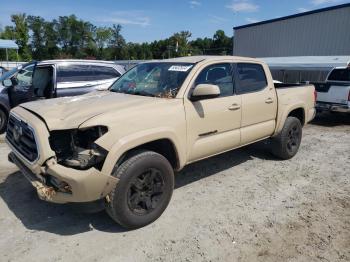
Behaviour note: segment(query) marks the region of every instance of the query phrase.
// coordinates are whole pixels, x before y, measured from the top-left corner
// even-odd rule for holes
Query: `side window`
[[[93,72],[90,67],[90,65],[72,64],[68,64],[70,65],[60,65],[57,72],[57,81],[60,82],[70,82],[85,81],[89,81],[93,80]]]
[[[102,80],[115,78],[120,77],[120,74],[114,68],[105,66],[96,66],[92,65],[91,67],[91,71],[93,71],[94,75],[94,80]]]
[[[238,63],[237,66],[237,73],[238,83],[236,89],[237,94],[241,94],[259,91],[263,89],[267,86],[267,82],[265,72],[262,66],[258,64],[248,63]]]
[[[20,70],[15,77],[15,78],[17,82],[17,86],[21,86],[26,87],[31,85],[32,83],[32,79],[34,67],[34,65],[30,65],[30,66],[25,67]]]
[[[221,95],[220,94],[221,97],[234,95],[233,94],[233,69],[232,64],[228,63],[224,63],[220,64],[217,64],[211,65],[203,69],[199,75],[198,76],[195,82],[195,85],[202,84],[211,84],[218,85],[220,89]]]

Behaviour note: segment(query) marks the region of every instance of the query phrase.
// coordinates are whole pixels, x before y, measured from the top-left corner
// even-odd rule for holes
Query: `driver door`
[[[11,77],[12,85],[8,90],[9,99],[11,107],[12,108],[22,103],[32,101],[34,96],[32,83],[34,68],[35,70],[36,63],[33,63],[19,70],[18,73]]]
[[[204,68],[197,77],[193,86],[200,84],[213,84],[218,86],[220,90],[220,97],[207,99],[196,101],[191,101],[185,98],[185,106],[187,126],[188,152],[188,156],[189,162],[191,162],[232,149],[240,145],[241,105],[241,95],[234,95],[233,66],[230,62],[210,65]]]

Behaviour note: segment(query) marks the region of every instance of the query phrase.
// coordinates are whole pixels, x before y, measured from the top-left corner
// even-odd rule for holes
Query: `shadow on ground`
[[[342,113],[330,113],[324,112],[326,113],[318,113],[315,118],[311,123],[312,124],[316,125],[329,127],[345,125],[350,125],[350,114]]]
[[[93,214],[87,214],[76,211],[70,206],[66,205],[60,205],[49,203],[39,200],[34,190],[28,181],[24,178],[20,172],[14,172],[8,176],[0,185],[0,195],[9,208],[27,229],[33,230],[44,231],[60,235],[73,235],[89,231],[95,229],[101,231],[119,233],[126,231],[115,223],[105,212],[101,212]],[[175,187],[176,189],[205,178],[209,176],[215,175],[221,171],[228,169],[254,158],[267,159],[274,159],[269,153],[266,142],[261,142],[256,144],[240,149],[222,154],[190,165],[176,175]]]

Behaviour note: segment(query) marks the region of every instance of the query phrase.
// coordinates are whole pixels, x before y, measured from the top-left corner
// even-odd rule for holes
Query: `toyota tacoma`
[[[6,140],[12,151],[9,155],[9,160],[17,165],[23,174],[37,190],[39,198],[53,203],[102,203],[110,216],[118,223],[127,228],[136,228],[144,226],[156,220],[167,207],[174,189],[174,173],[189,164],[242,146],[266,139],[270,140],[273,154],[282,159],[290,159],[298,152],[302,136],[302,126],[311,121],[315,113],[315,91],[313,85],[299,85],[275,84],[266,64],[256,59],[230,56],[199,56],[147,62],[139,64],[120,77],[107,91],[99,91],[76,97],[69,97],[25,103],[13,109],[10,113]]]

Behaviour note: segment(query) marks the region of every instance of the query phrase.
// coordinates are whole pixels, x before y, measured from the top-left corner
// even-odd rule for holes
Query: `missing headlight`
[[[51,148],[55,151],[58,163],[67,166],[78,169],[87,169],[91,167],[94,167],[100,170],[107,154],[106,150],[105,150],[94,143],[96,140],[107,132],[107,128],[104,126],[97,126],[84,129],[64,130],[51,131],[50,136],[50,142]]]

